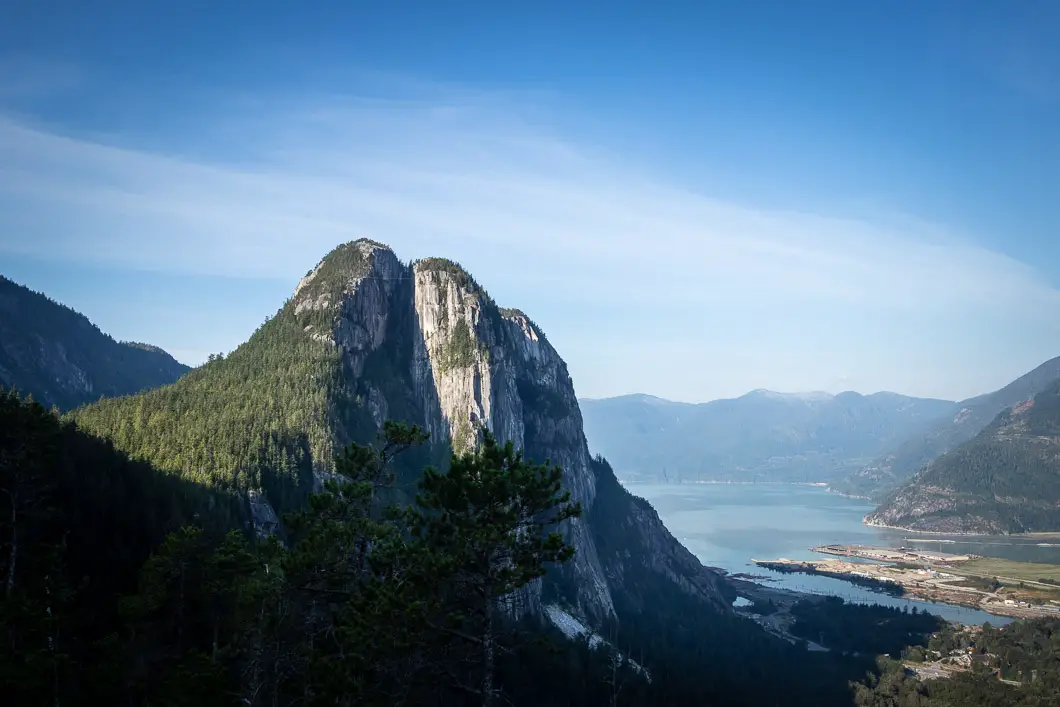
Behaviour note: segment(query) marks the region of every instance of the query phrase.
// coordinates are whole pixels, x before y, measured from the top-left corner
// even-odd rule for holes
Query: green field
[[[1060,584],[1060,565],[1019,562],[996,558],[984,558],[959,563],[955,568],[955,572],[986,577],[1005,577],[1028,581],[1047,582],[1055,582]]]

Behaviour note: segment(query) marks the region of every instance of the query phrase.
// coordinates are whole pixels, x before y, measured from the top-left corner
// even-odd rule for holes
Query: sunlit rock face
[[[401,417],[420,425],[430,434],[431,444],[460,453],[474,449],[486,428],[501,442],[510,441],[533,461],[554,463],[563,469],[565,487],[584,510],[583,518],[568,521],[564,530],[577,552],[564,571],[564,604],[591,624],[615,616],[614,590],[621,591],[623,569],[602,564],[590,522],[599,484],[584,436],[581,415],[567,366],[537,326],[521,311],[500,308],[466,271],[451,261],[431,258],[404,265],[386,245],[361,240],[336,249],[300,282],[289,304],[300,315],[319,315],[331,325],[306,324],[303,334],[334,349],[341,361],[342,383],[332,395],[360,411],[354,417],[363,422],[334,425],[334,448],[363,439],[369,430],[377,431],[388,417]],[[629,508],[627,521],[641,526],[638,537],[655,558],[645,569],[672,578],[688,591],[703,596],[720,611],[726,608],[718,596],[717,575],[701,566],[657,521]],[[542,585],[537,581],[518,598],[514,610],[542,613]],[[318,480],[331,471],[327,460],[313,460]],[[611,475],[605,482],[618,485]]]

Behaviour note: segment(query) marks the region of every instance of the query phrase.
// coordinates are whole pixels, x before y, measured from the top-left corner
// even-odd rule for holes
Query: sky
[[[755,390],[879,391],[958,399],[994,390],[1060,352],[1060,4],[1049,2],[671,2],[225,2],[8,0],[0,11],[0,273],[73,307],[116,338],[157,344],[191,366],[236,347],[281,306],[302,276],[333,247],[362,236],[385,242],[404,260],[439,255],[461,262],[500,304],[526,310],[565,359],[580,397],[642,393],[693,403]]]

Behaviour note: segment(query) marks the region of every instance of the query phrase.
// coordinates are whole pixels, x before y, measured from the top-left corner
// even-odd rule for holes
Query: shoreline
[[[855,597],[866,602],[889,603],[888,595],[895,598],[895,592],[890,591],[892,583],[878,580],[874,582],[860,581],[866,568],[859,566],[835,575],[825,572],[821,574],[839,583],[821,585],[825,591],[807,591],[807,587],[817,588],[815,583],[800,583],[782,579],[779,573],[762,567],[758,562],[752,561],[761,570],[747,569],[734,561],[730,570],[715,565],[709,556],[699,559],[705,570],[713,573],[734,594],[748,600],[772,596],[775,601],[782,598],[789,601],[825,596],[843,596],[853,590]],[[992,616],[1009,620],[1034,616],[1040,613],[1027,606],[1004,606],[1003,597],[991,596],[991,601],[983,602],[981,594],[972,587],[938,587],[921,584],[928,577],[910,577],[905,579],[898,598],[908,602],[939,605],[939,609],[930,611],[947,617],[948,621],[980,623]],[[657,481],[640,480],[623,482],[634,495],[646,493],[662,497],[672,494],[682,495],[691,493],[695,497],[708,498],[717,494],[704,487],[718,485],[747,487],[759,485],[767,487],[761,493],[773,488],[765,497],[774,498],[776,489],[789,488],[794,495],[796,487],[821,488],[822,494],[806,492],[816,498],[820,496],[822,508],[832,508],[837,502],[824,501],[824,494],[846,498],[856,498],[848,494],[839,493],[824,482],[797,482],[775,481],[765,482],[708,480],[661,483]],[[871,544],[917,547],[921,539],[929,543],[936,541],[975,543],[991,536],[986,533],[939,533],[928,530],[917,530],[865,520],[874,513],[875,505],[870,502],[859,508],[840,502],[838,506],[842,508],[848,523],[853,522],[849,532],[856,533],[856,528],[878,528],[910,536],[904,539],[900,536],[882,537],[866,541]],[[1060,538],[1060,531],[1005,535],[1005,542],[1015,544],[1041,542],[1056,542],[1052,538]],[[754,491],[740,491],[738,497],[742,503],[754,503]],[[948,612],[961,609],[979,612],[972,618],[965,618]],[[967,546],[961,549],[966,553],[995,555],[989,549],[979,550]],[[859,586],[864,590],[880,593],[878,601],[856,590]],[[948,553],[961,552],[955,548]],[[851,589],[841,589],[842,584]],[[828,538],[833,542],[838,538]],[[822,556],[814,551],[816,557]]]
[[[668,482],[660,480],[619,480],[622,485],[647,485],[670,486],[695,485],[756,485],[763,486],[767,485],[798,486],[808,486],[828,489],[829,484],[825,482],[768,481],[709,480],[691,480],[676,482]]]
[[[869,501],[871,504],[872,500],[870,496],[856,494],[844,492],[837,489],[828,484],[826,487],[826,491],[833,494],[846,498]]]
[[[990,593],[968,588],[947,586],[943,583],[933,587],[926,578],[922,581],[912,581],[908,578],[896,576],[894,565],[884,564],[878,566],[879,572],[861,577],[848,561],[796,561],[780,559],[776,560],[752,560],[755,564],[766,569],[784,573],[795,573],[828,577],[858,586],[864,583],[876,587],[869,589],[895,598],[976,610],[992,616],[1013,619],[1031,619],[1057,615],[1035,608],[984,601]],[[900,588],[899,593],[889,592],[888,587]]]
[[[957,554],[908,549],[860,545],[825,545],[811,548],[812,552],[849,559],[805,561],[780,560],[772,561],[753,561],[764,568],[833,576],[848,581],[851,574],[899,584],[906,598],[931,601],[977,609],[993,615],[1011,618],[1034,618],[1060,615],[1060,586],[1052,582],[1060,566],[999,560],[968,553]],[[1044,579],[1030,579],[1025,571],[1033,567],[1042,570]],[[985,579],[994,578],[991,586],[976,585],[973,578]],[[995,564],[985,568],[975,566],[982,562]],[[865,565],[857,560],[866,560],[880,564]]]
[[[694,480],[680,482],[668,482],[645,480],[629,480],[621,482],[623,486],[654,485],[674,486],[691,485],[793,486],[823,488],[826,492],[847,498],[872,502],[871,497],[846,493],[836,490],[826,482],[762,481]],[[862,520],[862,524],[867,527],[886,529],[921,535],[936,536],[947,538],[1001,537],[1010,538],[1043,538],[1060,540],[1060,529],[1053,531],[1038,531],[1026,533],[1002,533],[942,532],[930,530],[921,530],[875,522],[869,522],[866,515]]]
[[[895,526],[877,522],[870,522],[867,515],[862,520],[862,524],[868,527],[879,528],[923,535],[941,536],[945,538],[1003,537],[1008,538],[1041,538],[1060,539],[1060,531],[1038,531],[1026,533],[1002,533],[942,532],[927,530],[921,530],[899,526]]]

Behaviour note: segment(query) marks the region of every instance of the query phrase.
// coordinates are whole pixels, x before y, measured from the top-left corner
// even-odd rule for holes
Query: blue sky
[[[526,309],[567,360],[579,395],[595,397],[638,391],[690,402],[740,394],[751,389],[893,391],[958,399],[997,388],[1060,351],[1060,5],[1048,2],[936,2],[560,3],[339,3],[73,2],[16,0],[5,7],[0,25],[0,272],[79,309],[115,337],[155,342],[190,364],[235,347],[280,306],[300,277],[333,246],[364,235],[389,243],[403,259],[439,254],[463,262],[500,303]]]

